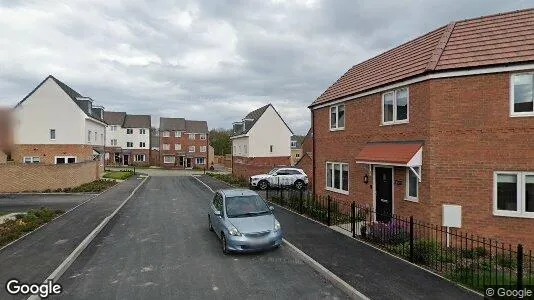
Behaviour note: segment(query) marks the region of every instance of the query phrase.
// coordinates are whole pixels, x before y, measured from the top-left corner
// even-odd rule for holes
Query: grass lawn
[[[230,174],[221,174],[208,172],[205,174],[214,178],[228,183],[239,187],[248,187],[249,183],[246,179],[242,178],[236,178],[234,177]]]
[[[125,180],[133,176],[133,172],[129,171],[110,171],[112,172],[105,173],[103,177],[105,178],[121,180]]]
[[[57,216],[64,213],[62,210],[52,210],[48,208],[39,208],[41,209],[31,210],[25,214],[21,214],[17,215],[15,220],[9,220],[2,224],[0,224],[0,247],[1,247],[15,240],[24,234],[31,231],[48,222],[49,222]]]

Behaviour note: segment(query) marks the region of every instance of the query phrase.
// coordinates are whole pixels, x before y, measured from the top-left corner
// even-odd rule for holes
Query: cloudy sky
[[[307,106],[351,66],[451,21],[534,6],[534,1],[472,0],[403,0],[388,1],[366,0],[159,0],[64,0],[0,0],[0,105],[14,105],[48,75],[52,74],[82,94],[90,97],[107,109],[153,115],[153,124],[161,116],[207,120],[210,128],[221,127],[230,128],[232,121],[240,120],[249,111],[271,101],[297,134],[305,134],[310,123],[310,114]]]

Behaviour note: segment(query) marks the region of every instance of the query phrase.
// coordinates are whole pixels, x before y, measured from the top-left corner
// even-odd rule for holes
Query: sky
[[[193,120],[207,120],[210,128],[231,128],[232,122],[241,120],[247,113],[271,102],[296,134],[305,134],[310,126],[310,112],[307,107],[349,68],[380,53],[452,21],[526,8],[534,6],[534,1],[472,0],[404,0],[388,1],[366,0],[187,0],[174,1],[151,0],[64,0],[0,0],[0,105],[14,106],[50,73],[83,95],[89,97],[109,111],[125,111],[132,114],[151,114],[154,125],[158,125],[159,117],[182,117]]]

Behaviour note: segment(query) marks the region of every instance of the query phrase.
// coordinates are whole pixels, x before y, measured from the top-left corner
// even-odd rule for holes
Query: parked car
[[[306,174],[302,169],[291,167],[283,167],[279,168],[273,168],[270,172],[266,174],[256,175],[250,177],[250,184],[252,188],[256,187],[262,190],[272,187],[292,186],[298,189],[303,189],[307,186],[308,182],[308,178]]]
[[[208,215],[208,222],[209,230],[215,232],[220,239],[223,253],[234,252],[249,252],[266,250],[278,247],[282,244],[282,230],[280,224],[276,219],[273,213],[274,208],[266,203],[256,192],[246,189],[226,189],[217,191],[212,201]]]

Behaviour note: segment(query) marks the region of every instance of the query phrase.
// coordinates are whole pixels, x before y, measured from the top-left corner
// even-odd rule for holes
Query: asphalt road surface
[[[59,209],[66,211],[75,206],[96,195],[93,194],[75,195],[48,195],[44,194],[36,195],[10,194],[6,195],[0,195],[0,212],[5,212],[9,213],[16,212],[24,212],[33,209],[37,209],[41,207],[47,207],[51,209]]]
[[[291,250],[283,246],[276,250],[258,254],[236,255],[224,255],[221,250],[220,243],[216,235],[207,229],[207,209],[213,194],[189,176],[175,177],[152,177],[138,191],[60,279],[65,292],[58,298],[69,299],[347,299],[345,295],[298,258]]]

